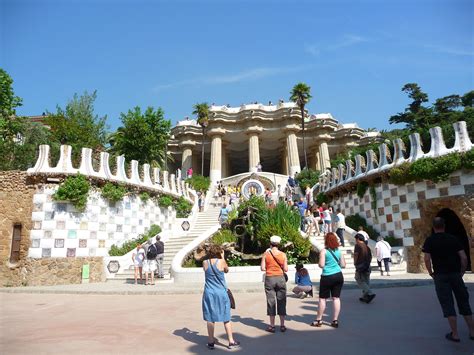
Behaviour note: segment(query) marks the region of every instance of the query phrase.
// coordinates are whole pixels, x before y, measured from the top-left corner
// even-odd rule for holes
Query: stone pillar
[[[226,145],[223,141],[222,146],[222,163],[221,161],[222,171],[221,178],[224,178],[228,176],[228,159],[227,154]]]
[[[281,174],[286,175],[290,174],[289,173],[288,168],[288,156],[287,152],[288,152],[286,145],[286,142],[285,142],[282,150],[280,151],[281,155]]]
[[[312,150],[312,152],[313,164],[311,165],[313,169],[322,172],[321,163],[321,158],[320,154],[319,147],[317,147]]]
[[[193,163],[192,146],[190,145],[186,145],[182,147],[182,154],[181,173],[182,177],[187,178],[187,170],[192,167],[194,171]]]
[[[293,175],[301,171],[301,169],[297,144],[296,135],[296,130],[292,129],[288,129],[290,130],[287,130],[287,142],[289,166],[289,175]]]
[[[249,137],[249,172],[257,172],[257,165],[260,161],[259,144],[259,134],[263,129],[257,126],[253,126],[248,128],[247,133]]]
[[[324,170],[330,169],[330,160],[327,142],[323,141],[320,144],[320,149],[319,147],[320,155],[320,160],[321,172],[326,171]]]
[[[222,174],[222,135],[226,132],[221,129],[215,129],[208,131],[208,136],[212,137],[211,138],[211,147],[210,176],[211,182],[216,182],[221,180]]]

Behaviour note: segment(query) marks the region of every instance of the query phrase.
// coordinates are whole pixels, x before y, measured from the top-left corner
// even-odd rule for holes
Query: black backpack
[[[148,260],[152,260],[156,258],[157,256],[157,249],[155,245],[153,244],[148,248],[146,256]]]

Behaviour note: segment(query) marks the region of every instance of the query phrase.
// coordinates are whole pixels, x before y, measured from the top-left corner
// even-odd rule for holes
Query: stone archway
[[[441,217],[445,220],[446,226],[446,232],[455,236],[460,242],[464,249],[468,259],[468,265],[467,270],[471,270],[470,246],[469,243],[468,236],[464,227],[461,221],[455,212],[448,208],[444,208],[437,213],[437,217]]]
[[[426,239],[432,232],[432,221],[443,209],[448,209],[455,213],[465,230],[467,235],[474,236],[474,209],[474,199],[471,193],[471,195],[446,197],[431,199],[418,200],[416,203],[420,213],[420,218],[412,220],[411,235],[414,241],[414,246],[407,247],[408,258],[407,269],[408,272],[426,272],[423,259],[422,247]],[[470,248],[470,259],[474,261],[474,248]],[[474,263],[471,263],[471,272],[473,267]]]

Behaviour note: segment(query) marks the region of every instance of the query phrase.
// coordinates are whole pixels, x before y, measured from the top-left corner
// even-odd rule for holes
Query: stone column
[[[194,171],[193,163],[192,146],[190,145],[184,145],[182,148],[182,160],[181,167],[182,177],[187,178],[187,170],[192,167]]]
[[[213,183],[214,182],[220,181],[222,176],[222,137],[225,132],[223,129],[218,128],[208,131],[208,136],[211,137],[211,145],[210,178]]]
[[[226,143],[224,141],[222,144],[222,160],[221,164],[222,168],[221,178],[224,178],[228,176],[228,160],[226,147]]]
[[[321,172],[326,171],[324,170],[330,169],[330,160],[327,142],[323,141],[320,144],[319,153],[320,151],[320,160]]]
[[[315,147],[312,151],[313,164],[311,165],[313,169],[322,172],[321,163],[321,159],[320,154],[319,147]]]
[[[286,175],[290,174],[289,173],[288,168],[288,151],[286,145],[286,140],[283,147],[284,148],[280,151],[281,155],[281,174]]]
[[[249,172],[257,172],[257,165],[260,161],[259,146],[259,133],[263,130],[261,127],[257,127],[253,126],[255,127],[250,127],[247,131],[247,133],[249,137]]]
[[[296,136],[296,132],[298,128],[287,127],[287,142],[289,166],[289,175],[295,176],[294,174],[301,171],[301,169],[297,144]]]

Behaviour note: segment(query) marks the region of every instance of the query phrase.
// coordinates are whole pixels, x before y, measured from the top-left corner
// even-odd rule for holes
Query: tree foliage
[[[48,112],[48,115],[45,121],[51,130],[51,143],[55,148],[61,144],[66,144],[72,147],[74,161],[78,162],[82,147],[90,148],[96,151],[103,151],[105,148],[107,132],[106,120],[106,116],[100,117],[94,113],[94,104],[97,97],[97,92],[95,91],[91,94],[84,92],[81,96],[74,94],[73,98],[67,103],[64,109],[57,105],[55,113]]]
[[[136,160],[142,164],[147,163],[154,167],[164,167],[165,159],[166,146],[170,131],[171,124],[170,121],[165,119],[163,110],[159,108],[155,110],[153,107],[149,107],[142,113],[141,108],[137,106],[132,110],[121,114],[121,119],[123,126],[109,137],[110,148],[110,152],[116,155],[124,155],[127,160]]]
[[[27,118],[16,116],[16,108],[22,105],[22,99],[15,95],[13,88],[13,80],[5,70],[0,69],[0,150],[2,157],[0,160],[0,170],[25,170],[34,164],[36,156],[37,146],[48,142],[49,136],[48,130],[40,124],[32,122]]]

